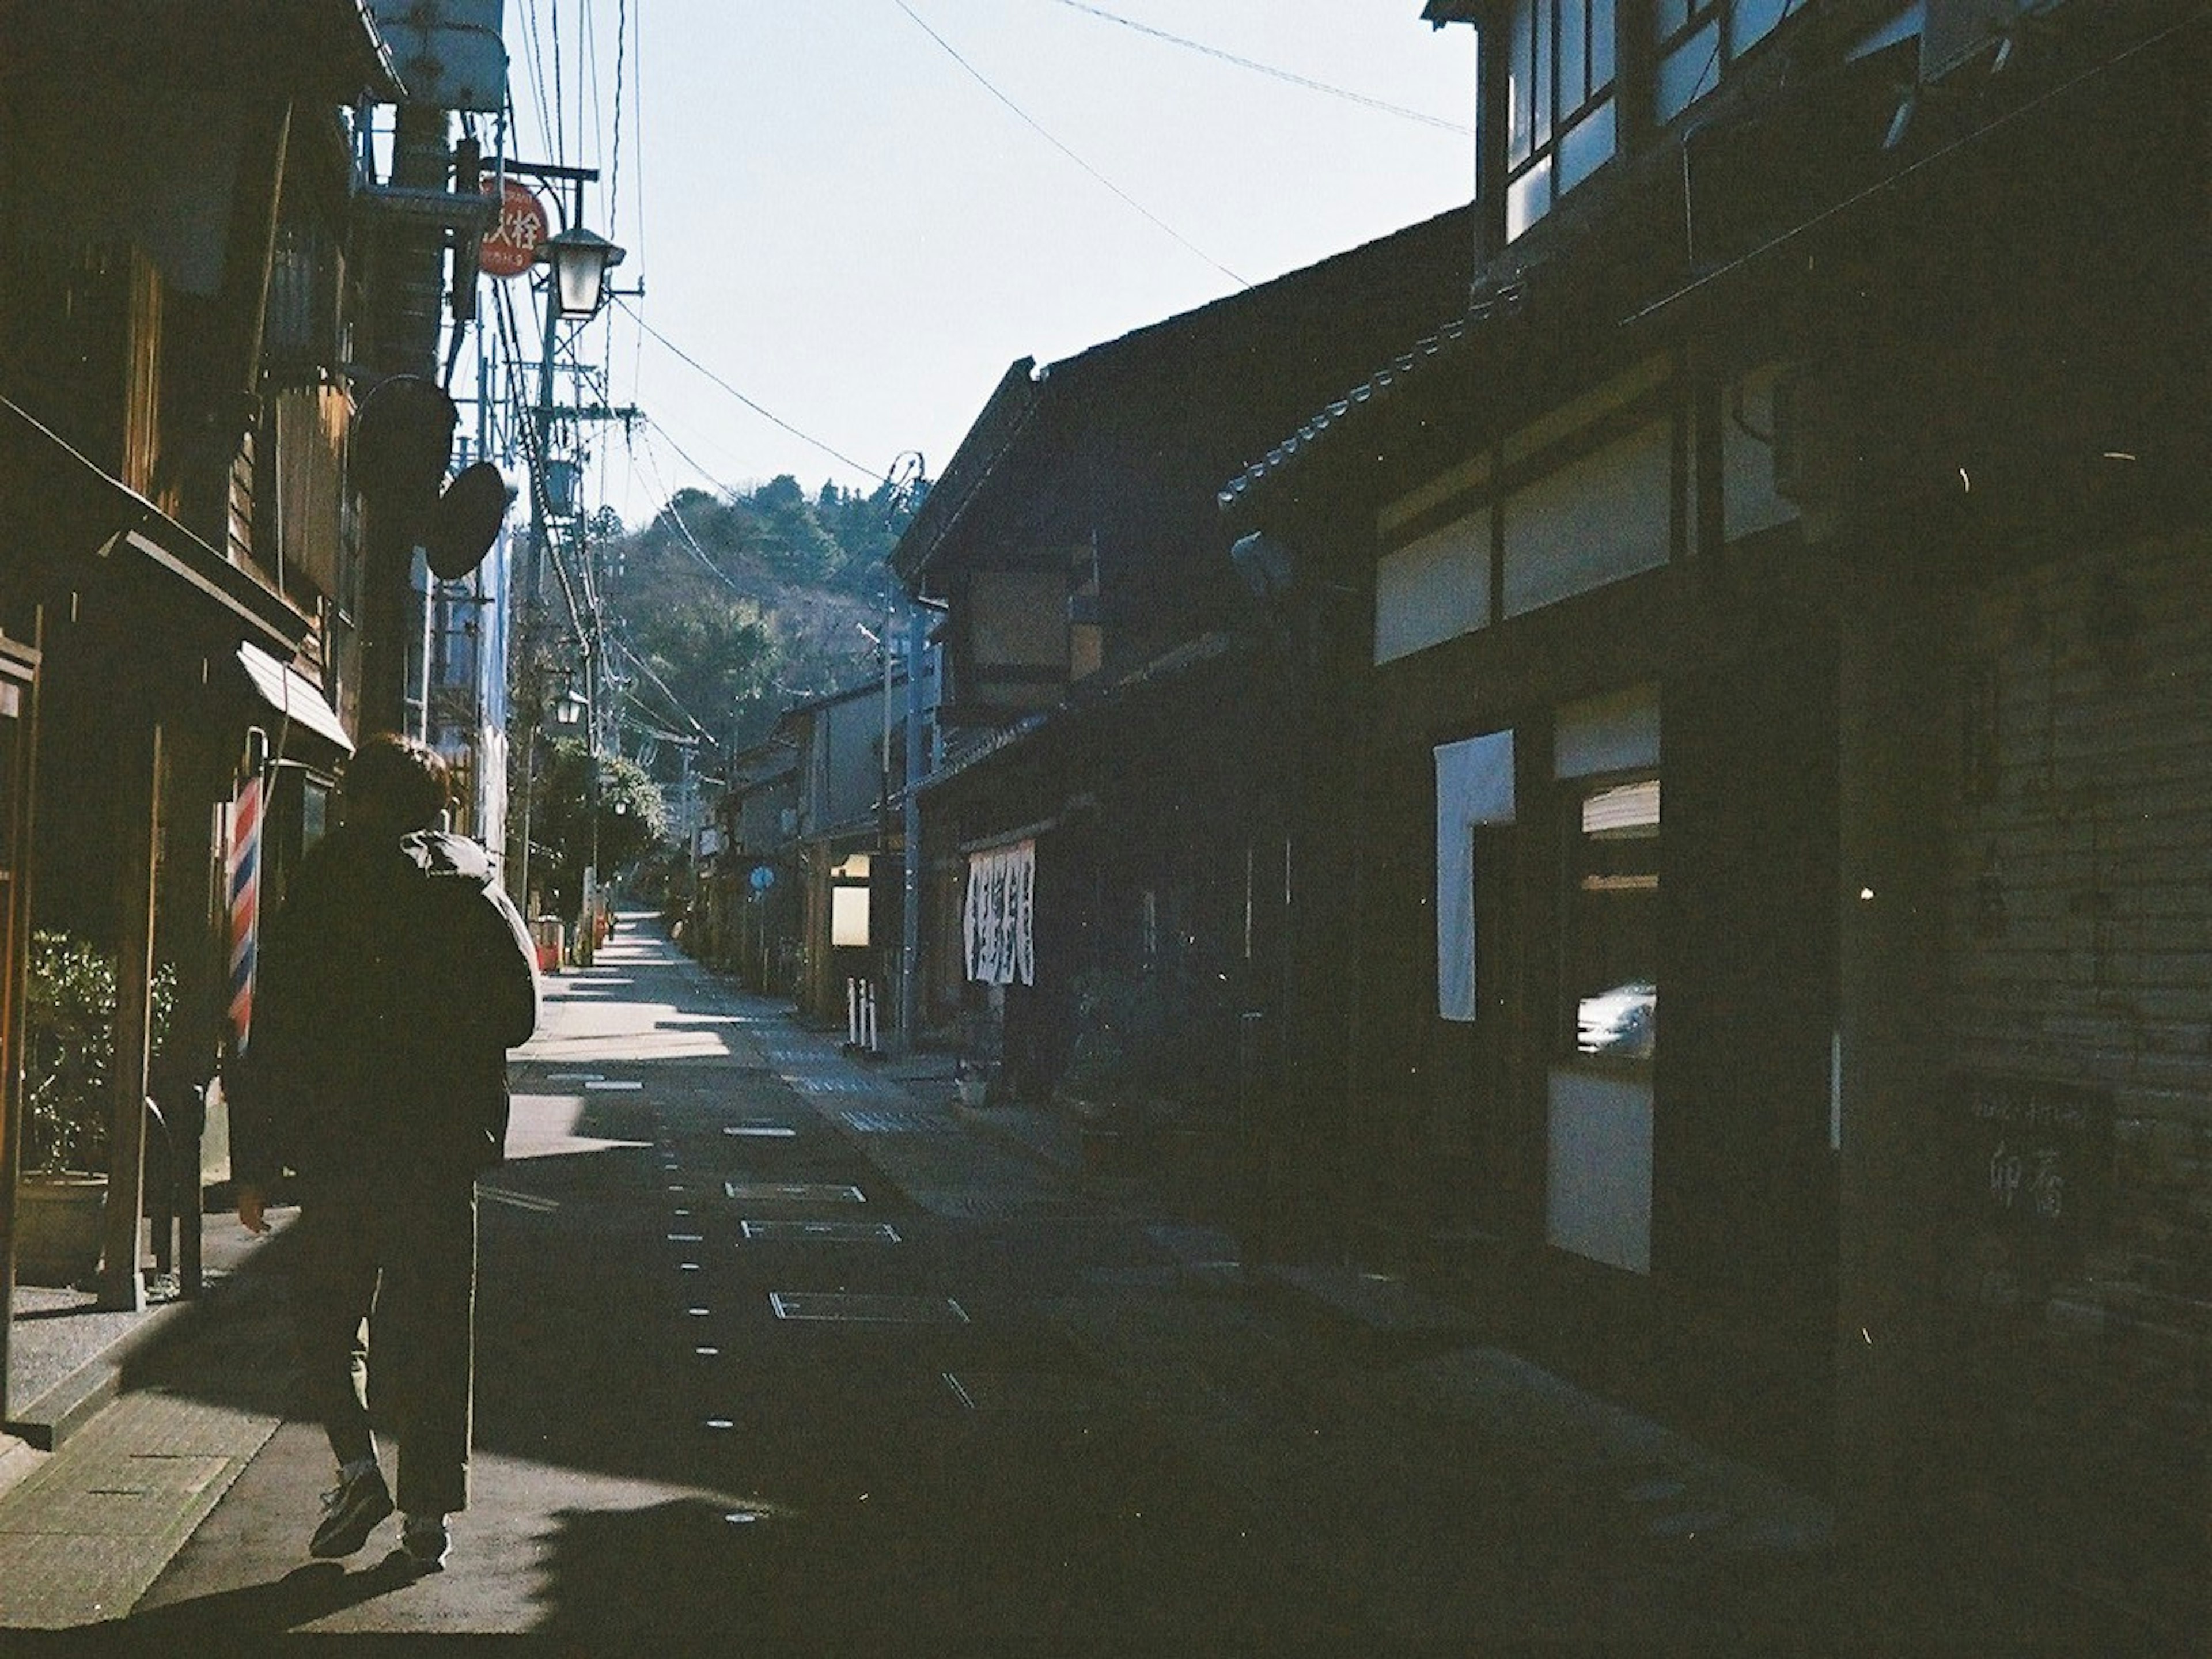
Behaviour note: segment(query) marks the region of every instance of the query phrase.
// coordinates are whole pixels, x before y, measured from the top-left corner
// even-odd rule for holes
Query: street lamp
[[[540,244],[541,256],[552,266],[554,311],[562,319],[580,320],[596,313],[605,300],[607,273],[625,258],[625,250],[582,226],[573,226]]]

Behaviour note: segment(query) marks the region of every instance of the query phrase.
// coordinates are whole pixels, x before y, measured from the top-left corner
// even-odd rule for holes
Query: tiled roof
[[[1217,499],[1224,510],[1232,508],[1340,429],[1362,419],[1368,410],[1389,400],[1407,385],[1468,356],[1492,321],[1520,310],[1526,298],[1525,284],[1517,283],[1500,289],[1471,306],[1467,314],[1421,339],[1318,412],[1222,487]]]

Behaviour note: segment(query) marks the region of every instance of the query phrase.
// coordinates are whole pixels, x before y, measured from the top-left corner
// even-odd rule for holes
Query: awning
[[[105,559],[118,569],[132,566],[174,580],[211,608],[209,615],[233,636],[290,655],[313,626],[305,615],[149,501],[113,477],[12,402],[0,397],[0,507],[10,531],[0,553],[0,586],[60,586],[80,579],[87,556]]]
[[[319,688],[294,667],[248,642],[239,645],[236,657],[255,693],[286,721],[297,726],[332,744],[341,754],[351,754],[355,746],[337,714]]]

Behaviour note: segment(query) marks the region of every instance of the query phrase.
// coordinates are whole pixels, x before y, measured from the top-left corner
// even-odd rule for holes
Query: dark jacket
[[[312,1182],[342,1175],[399,1180],[479,1170],[501,1160],[508,1115],[506,1050],[527,1040],[537,1024],[538,992],[532,947],[521,918],[498,884],[488,854],[462,836],[427,830],[398,836],[341,826],[309,850],[263,935],[249,1044],[225,1070],[225,1092],[232,1106],[234,1170],[240,1182],[264,1186],[287,1166]]]

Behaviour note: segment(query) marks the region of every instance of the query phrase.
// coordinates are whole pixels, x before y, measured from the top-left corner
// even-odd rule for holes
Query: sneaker
[[[349,1555],[362,1548],[373,1528],[393,1511],[394,1504],[380,1470],[373,1464],[351,1479],[342,1479],[339,1486],[323,1495],[324,1517],[310,1540],[310,1554],[323,1559]]]
[[[409,1516],[404,1518],[401,1536],[401,1548],[416,1569],[427,1573],[443,1570],[450,1550],[450,1539],[444,1515]]]

